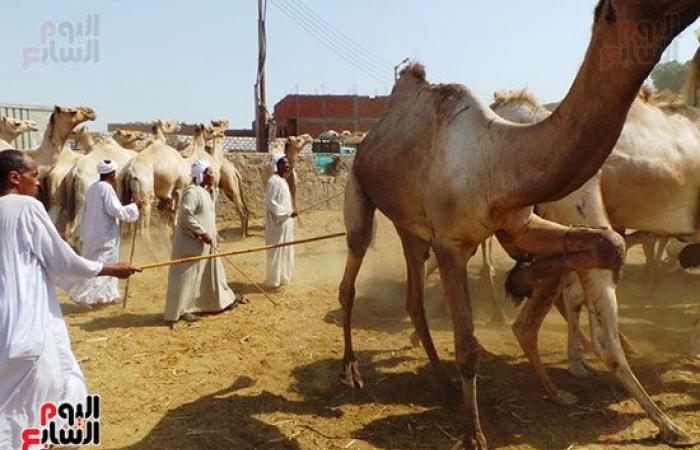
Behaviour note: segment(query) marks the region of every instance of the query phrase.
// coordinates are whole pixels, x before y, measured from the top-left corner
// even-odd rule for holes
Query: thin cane
[[[130,254],[129,264],[131,265],[133,262],[135,248],[136,236],[137,235],[136,230],[136,226],[134,223],[130,228],[132,232],[132,236]],[[127,305],[128,296],[130,279],[129,277],[126,281],[125,291],[123,304],[122,306],[124,310]]]

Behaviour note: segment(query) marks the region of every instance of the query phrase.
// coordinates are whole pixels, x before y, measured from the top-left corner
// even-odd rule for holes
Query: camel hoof
[[[420,346],[421,344],[420,338],[417,332],[417,331],[414,330],[409,337],[412,347],[416,348]]]
[[[359,368],[357,361],[351,361],[344,364],[343,370],[341,371],[340,378],[341,382],[346,385],[352,388],[363,388],[364,384],[360,373]]]
[[[659,436],[662,441],[674,447],[686,447],[693,446],[700,443],[700,439],[685,432],[677,428],[672,428],[667,430],[662,431]]]
[[[566,406],[571,406],[578,403],[578,398],[574,395],[566,391],[559,390],[554,396],[549,396],[553,401],[559,404]]]
[[[568,365],[567,369],[570,374],[575,378],[584,379],[590,377],[592,374],[592,369],[585,361],[581,360],[582,361],[570,362]]]
[[[463,446],[465,450],[488,450],[487,443],[484,435],[480,432],[475,432],[472,436],[466,435],[463,440]]]

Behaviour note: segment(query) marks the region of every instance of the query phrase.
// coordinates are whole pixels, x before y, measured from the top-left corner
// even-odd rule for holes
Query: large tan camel
[[[123,201],[142,200],[144,203],[139,220],[138,226],[139,232],[146,232],[146,237],[150,236],[149,231],[154,200],[159,199],[158,207],[163,210],[168,224],[172,225],[177,204],[177,194],[189,184],[190,167],[187,160],[182,158],[179,153],[165,142],[166,134],[178,131],[180,125],[156,119],[152,129],[154,137],[148,143],[144,149],[131,159],[122,174],[121,180],[123,196]]]
[[[220,173],[218,188],[223,191],[226,197],[233,202],[240,219],[242,237],[245,238],[248,234],[249,212],[245,200],[243,192],[242,176],[231,160],[225,159],[224,150],[224,133],[228,128],[229,122],[224,119],[211,121],[212,128],[216,131],[211,148],[211,155]]]
[[[27,132],[38,131],[39,129],[34,121],[13,118],[5,116],[0,116],[0,150],[3,150],[13,148],[12,142],[20,135]]]
[[[593,178],[584,187],[558,202],[537,206],[538,213],[548,219],[564,224],[583,224],[637,230],[630,239],[643,242],[650,261],[655,261],[665,247],[669,237],[680,237],[687,241],[696,242],[700,239],[700,230],[695,219],[697,215],[697,193],[700,189],[700,127],[700,110],[688,105],[676,103],[657,103],[646,93],[642,93],[632,106],[619,140],[610,156],[603,166],[600,175]],[[563,297],[569,322],[569,372],[580,377],[588,375],[581,348],[578,316],[584,301],[577,276],[567,275],[557,294]],[[509,120],[521,123],[536,123],[548,117],[549,113],[533,96],[523,91],[512,93],[497,93],[493,107],[496,113]],[[534,321],[521,315],[514,325],[514,330],[549,394],[556,399],[558,392],[547,376],[537,353],[537,332],[547,310],[544,302]],[[659,235],[662,241],[657,254],[646,249],[649,243],[653,249]]]
[[[52,220],[61,234],[65,235],[68,216],[66,207],[68,188],[65,180],[68,173],[75,163],[82,155],[70,149],[66,144],[72,130],[78,125],[86,121],[96,119],[96,113],[90,108],[85,107],[69,108],[56,106],[50,117],[41,146],[36,150],[26,152],[33,157],[39,167],[39,178],[42,183],[42,199]]]
[[[618,138],[629,109],[641,85],[673,37],[700,15],[700,2],[685,0],[601,0],[596,8],[591,42],[582,65],[569,93],[553,115],[536,125],[524,126],[505,121],[483,105],[462,85],[428,85],[422,65],[412,64],[404,69],[392,92],[389,109],[367,136],[358,152],[346,190],[345,204],[348,256],[339,296],[342,307],[345,348],[341,378],[349,386],[363,386],[351,339],[351,314],[355,293],[355,281],[371,238],[374,212],[378,207],[394,224],[403,244],[408,276],[407,309],[439,380],[451,396],[449,379],[439,360],[430,336],[423,307],[424,265],[430,247],[435,251],[453,323],[456,357],[467,414],[464,447],[485,449],[487,445],[479,421],[475,384],[481,346],[474,337],[465,266],[480,242],[495,233],[512,256],[535,255],[536,261],[511,272],[511,287],[526,289],[546,277],[579,269],[595,323],[594,346],[608,366],[661,429],[662,440],[678,446],[694,441],[656,406],[631,371],[619,341],[614,297],[615,275],[624,263],[624,240],[608,229],[563,226],[534,216],[532,205],[556,201],[578,189],[599,170]],[[644,57],[631,57],[628,47],[644,47]]]
[[[69,188],[67,199],[68,203],[69,225],[68,237],[74,238],[80,215],[88,188],[100,178],[97,170],[97,164],[101,161],[107,159],[114,161],[118,166],[117,176],[119,177],[128,163],[138,153],[121,147],[113,138],[95,139],[86,126],[75,129],[72,135],[78,146],[85,154],[74,164],[67,177],[67,184]],[[140,139],[135,134],[131,136],[136,141]],[[118,194],[121,194],[121,187],[118,185]]]

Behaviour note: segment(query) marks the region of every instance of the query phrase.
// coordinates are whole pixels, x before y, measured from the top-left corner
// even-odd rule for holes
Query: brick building
[[[330,129],[340,132],[344,130],[355,131],[369,131],[388,108],[389,96],[374,97],[349,95],[287,95],[274,106],[274,119],[277,125],[277,131],[279,136],[297,135],[307,133],[315,137],[321,133]]]

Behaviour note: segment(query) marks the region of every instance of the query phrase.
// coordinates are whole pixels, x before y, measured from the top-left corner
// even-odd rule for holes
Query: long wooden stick
[[[129,227],[131,228],[132,235],[129,264],[132,264],[133,262],[135,247],[137,231],[135,223]],[[121,308],[126,309],[128,297],[130,278],[127,278],[126,283],[123,303]]]
[[[215,253],[207,255],[195,256],[148,264],[139,267],[141,270],[145,270],[160,267],[191,262],[218,257],[226,256],[230,256],[250,253],[305,243],[323,240],[344,236],[346,232],[339,232],[332,234],[283,243],[264,246],[242,250],[232,251],[221,253]]]
[[[273,300],[270,295],[269,295],[254,281],[227,256],[223,256],[224,259],[236,270],[241,273],[244,277],[249,282],[258,290],[263,294],[265,298],[271,302],[274,306],[278,306],[278,303]]]
[[[346,191],[342,190],[341,191],[325,199],[299,211],[297,211],[297,214],[301,214],[309,211],[310,210],[322,205],[327,202],[341,195]]]

